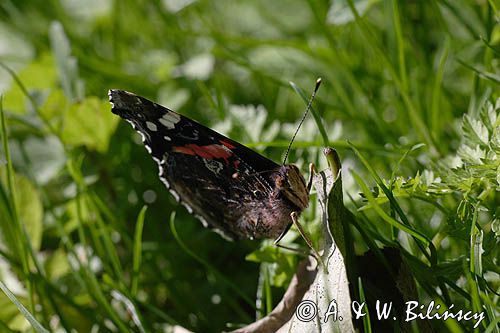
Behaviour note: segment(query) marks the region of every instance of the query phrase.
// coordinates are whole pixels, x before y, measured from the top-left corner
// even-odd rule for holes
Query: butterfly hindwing
[[[145,146],[159,166],[160,177],[172,194],[203,222],[217,229],[230,238],[252,237],[251,231],[247,231],[247,225],[242,225],[242,217],[254,208],[253,205],[271,192],[275,185],[270,173],[281,167],[279,165],[246,147],[186,117],[137,95],[121,90],[110,90],[109,94],[110,100],[113,105],[112,112],[127,120],[142,135]]]

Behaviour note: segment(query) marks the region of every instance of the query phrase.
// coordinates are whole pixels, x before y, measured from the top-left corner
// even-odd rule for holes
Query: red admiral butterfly
[[[112,107],[112,112],[126,120],[141,134],[145,147],[159,166],[159,176],[175,198],[179,201],[206,226],[213,227],[227,237],[232,239],[245,238],[273,238],[277,241],[286,233],[295,218],[308,206],[310,182],[306,183],[298,168],[293,165],[279,165],[250,149],[202,125],[167,108],[134,94],[121,90],[110,90],[108,94]]]

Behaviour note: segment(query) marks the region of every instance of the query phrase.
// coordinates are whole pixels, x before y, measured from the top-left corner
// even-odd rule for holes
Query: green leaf
[[[48,54],[42,54],[39,59],[31,63],[17,74],[17,77],[23,84],[30,93],[33,90],[45,90],[55,86],[56,84],[56,71],[55,71],[53,58]],[[3,101],[4,109],[10,112],[17,113],[26,113],[26,105],[27,99],[21,88],[16,84],[12,84],[11,88],[5,93]],[[2,75],[6,75],[3,72]]]
[[[36,136],[30,136],[20,144],[15,141],[12,142],[12,158],[15,165],[23,165],[22,171],[33,176],[37,184],[41,185],[45,185],[56,176],[64,166],[66,162],[66,158],[62,144],[55,136],[46,136],[42,137]],[[25,163],[28,158],[29,163]]]
[[[55,124],[58,124],[57,120],[62,121],[64,115],[71,104],[67,97],[61,89],[52,89],[40,107],[39,110],[42,116],[47,120],[55,122]]]
[[[56,280],[64,276],[70,272],[70,267],[68,261],[68,253],[61,248],[58,248],[57,250],[50,254],[46,261],[44,265],[47,276],[50,280]]]
[[[23,224],[24,228],[28,235],[34,250],[38,250],[41,244],[43,227],[42,221],[43,215],[43,205],[39,193],[32,183],[26,178],[20,175],[16,175],[15,181],[16,185],[16,199],[17,209],[20,221]]]
[[[481,149],[479,145],[473,147],[464,144],[459,147],[457,154],[465,163],[477,165],[478,164],[482,164],[482,159],[486,157],[484,156],[486,155],[485,151]]]
[[[265,263],[269,263],[269,278],[271,281],[273,286],[277,287],[281,287],[288,284],[295,271],[296,263],[296,256],[291,253],[280,250],[280,249],[273,244],[259,248],[246,256],[246,260],[254,262]]]
[[[465,137],[469,140],[468,144],[473,144],[483,146],[487,145],[489,135],[487,127],[480,121],[472,118],[468,115],[465,115],[463,121],[462,129],[463,129]]]
[[[95,150],[101,153],[105,153],[108,148],[110,138],[114,131],[118,123],[119,118],[113,115],[110,111],[109,103],[95,97],[88,97],[80,103],[74,104],[68,111],[64,120],[64,127],[62,133],[62,139],[64,143],[76,146],[84,146],[91,150]]]
[[[488,131],[488,132],[492,133],[494,130],[499,124],[498,122],[500,121],[499,116],[496,111],[500,108],[499,101],[498,100],[495,106],[491,103],[490,102],[486,102],[480,113],[480,117],[483,125],[487,127]]]

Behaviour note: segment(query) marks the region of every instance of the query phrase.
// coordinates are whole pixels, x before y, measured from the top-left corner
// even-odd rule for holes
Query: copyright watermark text
[[[453,304],[448,308],[442,309],[440,304],[437,304],[433,301],[427,304],[421,304],[416,301],[407,301],[403,310],[403,316],[402,320],[409,322],[416,320],[430,320],[432,319],[445,321],[450,319],[454,319],[458,321],[474,321],[474,329],[478,327],[481,322],[484,318],[484,312],[474,312],[469,310],[455,309]],[[326,309],[319,309],[316,303],[311,300],[303,300],[296,308],[295,315],[297,319],[303,322],[309,322],[316,319],[323,323],[330,321],[341,321],[344,319],[339,312],[338,305],[335,299],[331,301]],[[370,310],[371,317],[377,320],[399,320],[393,313],[393,306],[392,302],[382,302],[377,300],[375,306],[374,313]],[[353,301],[351,304],[351,311],[354,319],[360,319],[368,314],[366,302],[361,302]]]

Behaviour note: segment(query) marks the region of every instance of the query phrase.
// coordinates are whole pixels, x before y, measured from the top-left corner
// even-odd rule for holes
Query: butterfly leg
[[[285,235],[289,230],[292,224],[291,222],[282,233],[282,234],[278,236],[279,237],[274,240],[273,244],[278,247],[295,252],[305,256],[306,258],[307,256],[307,254],[300,250],[296,248],[292,248],[284,245],[280,245],[279,243]]]
[[[321,256],[313,246],[311,241],[308,236],[307,236],[298,219],[298,213],[293,211],[290,215],[290,216],[294,225],[295,225],[299,232],[301,236],[305,241],[307,245],[311,250],[314,256],[317,260],[319,264],[324,266]]]
[[[274,245],[280,248],[288,250],[296,253],[304,257],[308,257],[309,253],[308,253],[297,248],[295,248],[279,244],[279,243],[287,232],[288,232],[293,223],[290,223],[280,236],[273,241]]]
[[[284,249],[296,253],[302,257],[307,258],[309,254],[309,253],[306,252],[301,250],[298,248],[291,247],[279,244],[275,242],[274,244],[276,247]]]

